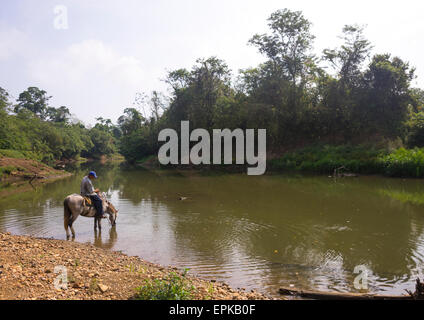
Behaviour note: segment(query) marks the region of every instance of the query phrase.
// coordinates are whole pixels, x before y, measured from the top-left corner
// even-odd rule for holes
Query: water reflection
[[[404,288],[413,289],[415,277],[422,275],[424,256],[424,220],[423,211],[424,187],[419,180],[402,180],[373,177],[333,180],[326,177],[277,175],[250,177],[243,175],[201,175],[188,172],[149,171],[113,165],[104,165],[93,168],[93,163],[75,169],[75,176],[17,195],[0,200],[0,230],[65,239],[65,234],[62,226],[63,212],[63,199],[70,193],[78,192],[81,179],[89,169],[95,169],[99,176],[95,186],[107,191],[108,196],[119,210],[116,229],[104,224],[102,234],[93,234],[93,220],[81,217],[74,224],[78,241],[89,241],[100,247],[119,250],[160,264],[191,268],[192,272],[208,277],[227,281],[235,287],[254,288],[274,294],[279,287],[293,285],[306,289],[331,289],[341,291],[353,291],[354,267],[362,264],[371,271],[369,287],[371,292],[403,293]]]
[[[108,233],[108,236],[107,241],[104,241],[102,237],[102,231],[100,230],[94,230],[94,240],[93,242],[95,246],[106,249],[113,249],[115,245],[118,238],[116,227],[116,226],[109,228],[109,231],[103,231],[103,233]]]

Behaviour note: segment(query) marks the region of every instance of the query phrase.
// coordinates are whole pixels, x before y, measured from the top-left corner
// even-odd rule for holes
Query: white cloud
[[[55,96],[60,97],[60,101],[55,99],[51,100],[53,105],[59,105],[66,104],[77,114],[90,123],[96,117],[120,113],[116,109],[127,107],[131,104],[137,91],[141,90],[143,79],[143,69],[141,63],[136,57],[121,55],[111,47],[98,40],[86,40],[79,43],[73,44],[62,50],[49,53],[48,56],[34,60],[29,65],[29,71],[31,76],[38,85]]]
[[[6,29],[0,28],[0,61],[9,59],[14,56],[19,55],[23,52],[25,52],[27,47],[26,43],[28,42],[26,35],[20,31],[15,28]]]

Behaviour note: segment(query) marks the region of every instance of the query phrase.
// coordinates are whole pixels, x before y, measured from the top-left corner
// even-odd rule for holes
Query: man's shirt
[[[88,196],[95,195],[94,188],[92,183],[88,176],[85,176],[82,180],[81,186],[80,191],[81,189],[81,195],[84,196]]]

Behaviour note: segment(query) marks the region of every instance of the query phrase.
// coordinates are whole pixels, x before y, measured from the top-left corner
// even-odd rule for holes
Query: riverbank
[[[0,180],[3,182],[10,182],[26,180],[47,180],[58,179],[56,178],[72,175],[62,170],[58,170],[44,164],[35,160],[29,159],[25,159],[4,157],[0,157]]]
[[[280,157],[270,160],[268,168],[272,171],[290,171],[307,172],[321,174],[331,174],[350,173],[370,175],[378,174],[390,177],[413,178],[424,178],[424,148],[416,148],[412,149],[398,148],[380,147],[369,145],[360,145],[356,146],[348,145],[335,146],[325,145],[318,145],[289,152]]]
[[[0,157],[0,197],[5,197],[17,193],[28,191],[34,188],[39,184],[43,184],[50,183],[70,176],[73,174],[62,170],[55,169],[35,160],[29,159],[12,158],[6,157]]]
[[[256,300],[269,299],[256,291],[250,292],[242,290],[235,290],[223,283],[208,281],[189,275],[183,276],[183,272],[171,267],[164,267],[144,261],[137,257],[131,257],[119,252],[97,248],[89,244],[60,240],[36,238],[27,236],[18,236],[7,233],[0,233],[0,299],[6,300],[124,300],[136,298],[137,292],[136,288],[141,287],[147,283],[164,280],[177,276],[193,287],[192,298],[198,300],[210,299],[215,300]],[[62,273],[57,270],[66,270],[67,288],[55,288],[55,281]]]
[[[291,149],[279,154],[267,154],[267,168],[266,172],[270,173],[293,172],[344,176],[369,175],[381,175],[389,177],[412,178],[424,178],[424,148],[407,149],[400,147],[391,147],[387,145],[341,145],[337,146],[327,145],[318,145],[307,147]],[[247,170],[248,165],[171,165],[163,166],[159,164],[156,156],[150,156],[137,161],[135,165],[149,169],[155,169],[164,168],[175,169],[183,171],[188,171],[192,170],[204,172],[231,173],[241,173]]]

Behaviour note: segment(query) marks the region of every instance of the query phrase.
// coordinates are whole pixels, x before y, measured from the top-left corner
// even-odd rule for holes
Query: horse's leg
[[[70,218],[66,216],[65,215],[64,222],[64,227],[66,232],[66,236],[67,240],[70,238],[69,229],[68,231]]]
[[[101,218],[98,218],[98,223],[99,231],[101,231]]]
[[[65,222],[65,227],[67,241],[70,237],[69,230],[68,231],[68,226],[67,222]]]
[[[94,217],[94,231],[97,231],[97,219],[98,221],[97,217]]]
[[[70,220],[69,226],[71,230],[72,236],[74,239],[75,237],[75,231],[73,227],[73,224],[78,217],[80,215],[77,213],[73,213]]]
[[[68,205],[69,200],[67,197],[64,202],[64,227],[66,232],[66,236],[68,240],[70,237],[69,231],[68,229],[70,222],[70,221],[72,218],[72,213],[69,207],[69,203]]]

